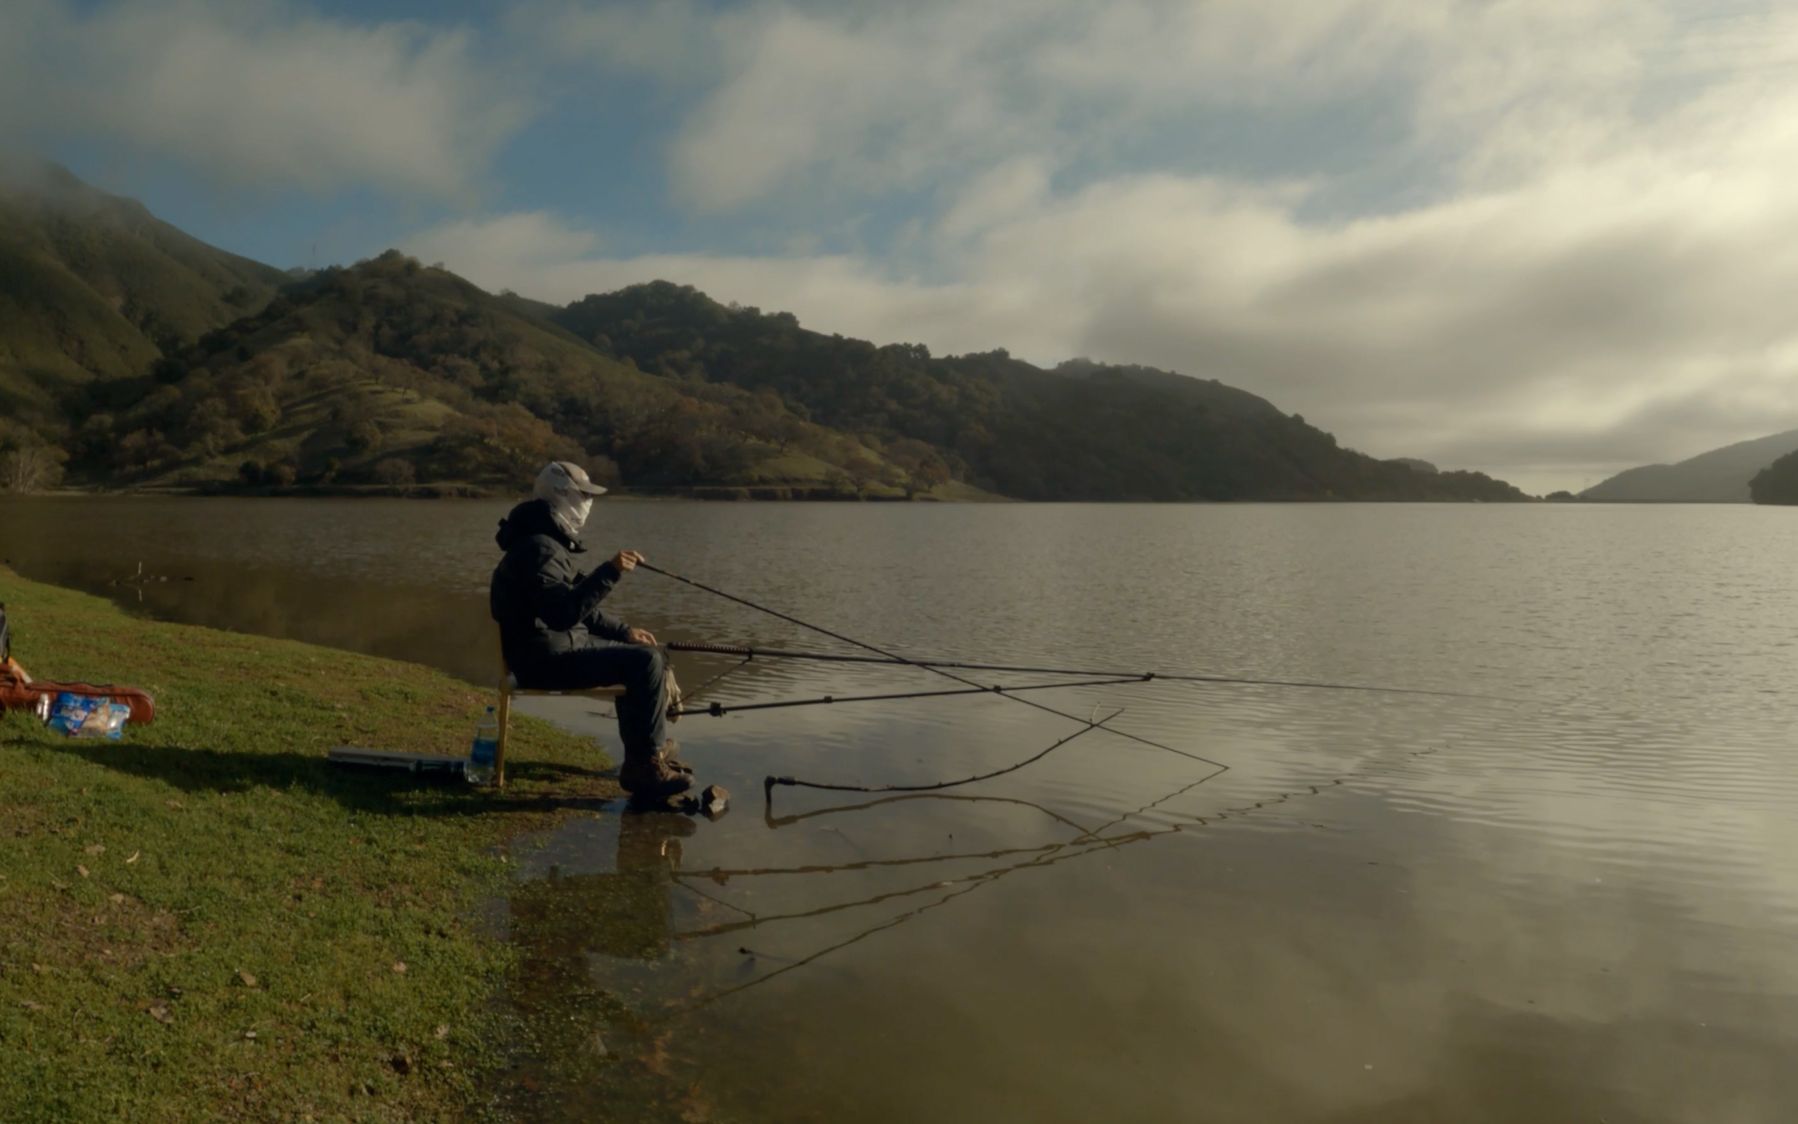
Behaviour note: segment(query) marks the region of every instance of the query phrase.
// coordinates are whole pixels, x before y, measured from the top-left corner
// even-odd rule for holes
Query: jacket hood
[[[570,551],[577,552],[585,550],[580,541],[566,534],[553,517],[549,505],[539,498],[518,503],[500,522],[495,540],[501,549],[508,552],[516,545],[534,536],[544,535],[561,544]]]

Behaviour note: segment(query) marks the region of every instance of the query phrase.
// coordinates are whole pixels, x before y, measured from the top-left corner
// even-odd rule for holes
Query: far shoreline
[[[796,487],[750,485],[641,489],[612,488],[603,502],[814,503],[964,505],[1266,506],[1422,505],[1437,506],[1539,506],[1642,507],[1667,506],[1779,507],[1792,505],[1741,500],[1664,500],[1588,499],[1578,496],[1524,496],[1518,499],[1416,498],[1344,498],[1336,497],[1209,499],[1024,499],[970,490],[971,495],[859,495]],[[0,500],[184,498],[477,500],[514,501],[525,498],[524,490],[446,483],[405,486],[373,485],[306,485],[286,487],[108,487],[85,485],[26,491],[0,491]]]
[[[492,500],[516,499],[523,494],[520,490],[455,483],[404,485],[321,485],[216,487],[200,486],[140,487],[66,486],[50,489],[0,493],[3,498],[114,498],[118,497],[183,498],[307,498],[436,500],[455,499]],[[1009,503],[1029,502],[969,489],[969,494],[952,496],[848,493],[806,486],[775,485],[699,486],[676,488],[629,489],[613,488],[605,495],[606,502],[627,501],[696,500],[711,502],[842,502],[910,504]]]
[[[1185,506],[1306,505],[1342,506],[1351,504],[1461,506],[1594,505],[1648,506],[1680,501],[1626,501],[1526,496],[1515,499],[1437,498],[1258,497],[1234,499],[1025,499],[1003,496],[968,487],[968,494],[948,496],[839,493],[819,488],[772,485],[711,486],[704,485],[678,488],[611,489],[604,502],[652,502],[676,500],[724,503],[839,503],[960,505],[1056,504]],[[70,486],[23,492],[0,492],[0,499],[145,498],[364,499],[447,500],[515,500],[525,496],[522,490],[453,483],[413,485],[325,485],[209,487],[203,486],[128,487]],[[1736,506],[1753,506],[1752,501],[1742,501]]]

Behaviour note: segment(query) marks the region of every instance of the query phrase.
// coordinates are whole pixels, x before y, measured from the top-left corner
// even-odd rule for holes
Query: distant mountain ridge
[[[1384,461],[1338,446],[1335,438],[1252,394],[1214,380],[1077,359],[1045,371],[1001,351],[935,358],[920,344],[883,345],[805,330],[792,315],[723,305],[688,287],[657,281],[557,307],[507,293],[494,296],[454,274],[392,251],[354,266],[288,274],[205,245],[122,200],[53,168],[0,189],[0,488],[44,486],[64,469],[72,481],[126,487],[512,490],[548,457],[583,458],[608,480],[639,489],[739,496],[1129,500],[1526,500],[1516,488],[1476,472],[1421,472],[1418,462]]]
[[[1690,503],[1751,503],[1750,482],[1758,473],[1786,454],[1798,451],[1798,430],[1787,431],[1729,445],[1671,464],[1653,464],[1625,470],[1580,493],[1582,499],[1601,502]]]

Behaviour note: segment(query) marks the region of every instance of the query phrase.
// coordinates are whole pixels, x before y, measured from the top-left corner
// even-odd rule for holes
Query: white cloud
[[[1131,152],[1137,165],[1159,159],[1184,168],[1212,166],[1256,145],[1257,114],[1319,113],[1339,132],[1375,134],[1369,116],[1390,111],[1403,133],[1361,153],[1362,164],[1422,162],[1448,172],[1440,191],[1525,180],[1547,167],[1607,154],[1661,98],[1749,67],[1790,66],[1798,54],[1782,15],[1748,6],[1720,15],[1685,0],[1443,0],[1118,0],[1098,6],[1079,0],[934,0],[888,5],[790,0],[713,13],[691,1],[643,7],[563,1],[545,21],[569,52],[604,66],[632,66],[692,81],[698,59],[713,82],[668,145],[669,176],[679,197],[705,210],[729,210],[788,198],[857,199],[964,179],[1013,160],[1038,160],[1084,170]],[[1272,148],[1303,166],[1305,137]],[[1192,133],[1193,122],[1223,115],[1236,126]]]
[[[543,281],[543,269],[553,270],[571,260],[582,260],[593,254],[600,244],[596,233],[571,228],[547,212],[518,212],[490,219],[454,221],[406,239],[404,250],[423,261],[451,260],[478,264],[482,277],[494,288],[512,288],[515,280]],[[551,296],[538,288],[531,288],[532,295]]]
[[[90,10],[39,0],[0,11],[0,43],[30,43],[29,54],[0,77],[0,93],[13,108],[4,123],[16,139],[84,133],[185,161],[218,182],[322,190],[365,185],[442,198],[469,199],[498,144],[524,119],[526,105],[484,76],[467,33],[403,23],[355,23],[318,16],[278,3],[172,0],[104,6]]]
[[[953,140],[953,119],[939,110],[933,60],[910,44],[862,34],[831,21],[792,11],[776,11],[731,49],[735,76],[708,97],[673,144],[670,157],[674,183],[685,197],[705,208],[729,208],[758,200],[785,184],[817,173],[824,151],[844,154],[834,167],[842,174],[852,173],[851,155],[866,162],[869,173],[905,178],[908,167],[930,159],[934,149]]]
[[[1026,157],[1003,163],[978,177],[951,202],[937,225],[937,235],[948,240],[959,240],[987,229],[1014,215],[1027,212],[1041,206],[1050,196],[1051,169],[1043,159]]]
[[[1669,20],[1653,7],[1622,0],[1464,0],[1428,5],[1401,0],[1125,0],[1096,6],[1080,0],[992,0],[975,6],[944,1],[897,6],[769,4],[713,21],[721,78],[670,146],[670,175],[682,196],[704,209],[732,209],[787,192],[901,188],[1019,158],[1054,157],[1062,165],[1108,158],[1121,147],[1161,142],[1167,156],[1189,163],[1225,154],[1180,151],[1182,129],[1195,115],[1328,109],[1346,99],[1382,93],[1402,106],[1415,140],[1435,146],[1435,156],[1485,177],[1511,173],[1517,166],[1599,143],[1605,130],[1629,113],[1644,46],[1665,40]],[[642,42],[651,51],[667,39],[660,18],[632,22],[605,8],[611,44]]]

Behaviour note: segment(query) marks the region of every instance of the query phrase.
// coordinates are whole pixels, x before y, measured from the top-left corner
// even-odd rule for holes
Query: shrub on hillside
[[[376,483],[392,487],[408,487],[414,484],[417,478],[416,470],[411,462],[397,457],[388,457],[377,462],[372,468],[372,478]]]
[[[1750,482],[1749,487],[1751,500],[1758,504],[1798,504],[1798,452],[1793,452],[1779,458],[1755,475]]]

